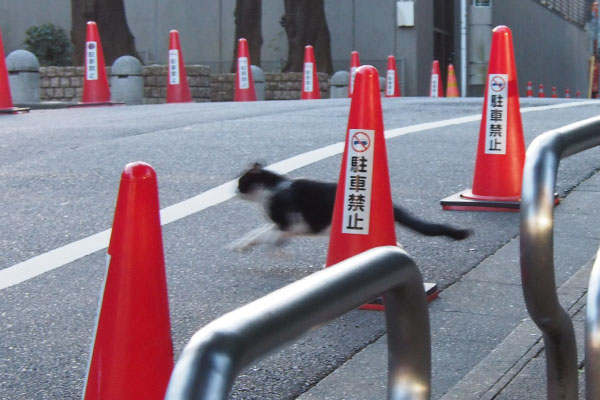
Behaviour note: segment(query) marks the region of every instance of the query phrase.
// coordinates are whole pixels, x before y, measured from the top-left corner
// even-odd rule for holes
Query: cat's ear
[[[261,170],[265,167],[264,166],[263,164],[259,162],[255,162],[252,166],[251,169],[257,171]]]

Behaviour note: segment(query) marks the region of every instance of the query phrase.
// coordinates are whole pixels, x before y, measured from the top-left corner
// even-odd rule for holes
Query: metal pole
[[[600,250],[599,248],[589,281],[587,299],[585,341],[585,358],[586,362],[585,369],[585,377],[586,399],[591,400],[600,399]]]
[[[547,132],[535,139],[528,149],[522,185],[520,252],[522,283],[526,306],[532,319],[542,331],[545,345],[548,399],[578,399],[577,356],[575,338],[572,322],[568,314],[560,305],[557,294],[554,273],[553,246],[553,224],[554,194],[558,166],[561,159],[600,144],[600,117],[596,117]]]
[[[388,332],[388,399],[429,399],[431,384],[431,356],[429,322],[426,297],[420,272],[412,260],[400,249],[389,246],[373,249],[302,279],[232,312],[214,321],[196,333],[186,347],[175,367],[167,390],[166,399],[226,399],[237,374],[257,359],[313,329],[371,300],[384,292],[385,310]]]
[[[467,97],[467,80],[468,78],[467,73],[468,69],[467,60],[467,0],[461,0],[460,7],[460,47],[461,69],[461,77],[460,82],[461,88],[460,92],[462,97]]]

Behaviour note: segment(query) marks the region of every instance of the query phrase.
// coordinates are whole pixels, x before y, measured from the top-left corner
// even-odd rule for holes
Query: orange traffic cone
[[[571,93],[570,89],[566,88],[568,89],[565,89],[565,98],[571,98]]]
[[[352,51],[351,54],[350,66],[350,70],[348,90],[348,97],[352,97],[354,90],[356,70],[360,65],[360,60],[359,53],[356,51]]]
[[[163,399],[173,366],[173,350],[171,338],[166,279],[159,212],[159,204],[156,175],[151,166],[139,162],[126,165],[122,175],[108,254],[108,268],[84,395],[85,400],[96,399]]]
[[[105,63],[102,46],[96,22],[91,21],[87,23],[85,50],[85,66],[82,103],[89,105],[112,105],[110,91],[106,74]]]
[[[576,98],[581,98],[581,91],[577,90],[579,91],[576,91]]]
[[[398,76],[395,57],[393,55],[389,55],[388,58],[386,80],[386,88],[385,97],[400,97],[401,95],[399,84]]]
[[[533,82],[529,81],[527,83],[526,97],[530,98],[533,97],[533,88],[532,83]]]
[[[557,91],[557,89],[554,85],[551,89],[551,98],[558,98]]]
[[[429,97],[444,97],[439,61],[435,59],[432,64],[432,68],[430,84],[430,88]]]
[[[234,97],[234,101],[255,101],[257,100],[251,68],[251,62],[248,47],[247,40],[241,37],[238,41],[238,51],[237,68],[235,88]]]
[[[544,84],[539,84],[538,93],[538,98],[545,98]]]
[[[455,71],[453,64],[449,64],[448,66],[447,77],[447,81],[446,96],[449,97],[460,97],[457,81]]]
[[[191,102],[192,100],[190,89],[187,79],[187,75],[185,65],[181,48],[179,34],[177,30],[171,30],[169,37],[168,73],[167,82],[167,90],[166,103],[174,103]]]
[[[321,99],[316,64],[314,56],[314,51],[312,46],[308,45],[305,48],[304,68],[303,79],[303,84],[301,94],[301,99]]]
[[[519,100],[516,68],[513,49],[512,34],[507,26],[497,26],[493,31],[483,112],[481,121],[479,139],[472,190],[468,190],[441,201],[443,209],[450,210],[515,211],[520,207],[521,185],[525,155],[525,148]]]
[[[28,108],[22,108],[14,107],[13,105],[8,76],[8,72],[6,64],[1,33],[0,31],[0,113],[18,113],[24,111],[28,111]]]

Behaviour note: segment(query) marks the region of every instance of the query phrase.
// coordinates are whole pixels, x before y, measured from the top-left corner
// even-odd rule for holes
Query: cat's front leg
[[[279,230],[275,224],[267,224],[251,231],[239,239],[231,243],[228,247],[230,250],[239,251],[245,251],[258,244],[266,244],[277,245],[281,243],[286,237],[285,233]]]

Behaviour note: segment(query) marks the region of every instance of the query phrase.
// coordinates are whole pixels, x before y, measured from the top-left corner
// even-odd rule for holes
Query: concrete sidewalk
[[[432,341],[432,399],[454,400],[485,399],[546,399],[545,355],[540,331],[530,319],[523,300],[519,258],[519,238],[516,237],[440,294],[439,298],[430,304],[430,314]],[[561,304],[573,317],[577,337],[580,365],[583,358],[583,339],[586,295],[591,267],[600,243],[600,172],[573,189],[555,210],[554,237],[555,273]],[[387,345],[385,336],[364,349],[298,399],[365,400],[386,398],[387,368]],[[583,370],[580,376],[580,394],[584,397]]]

